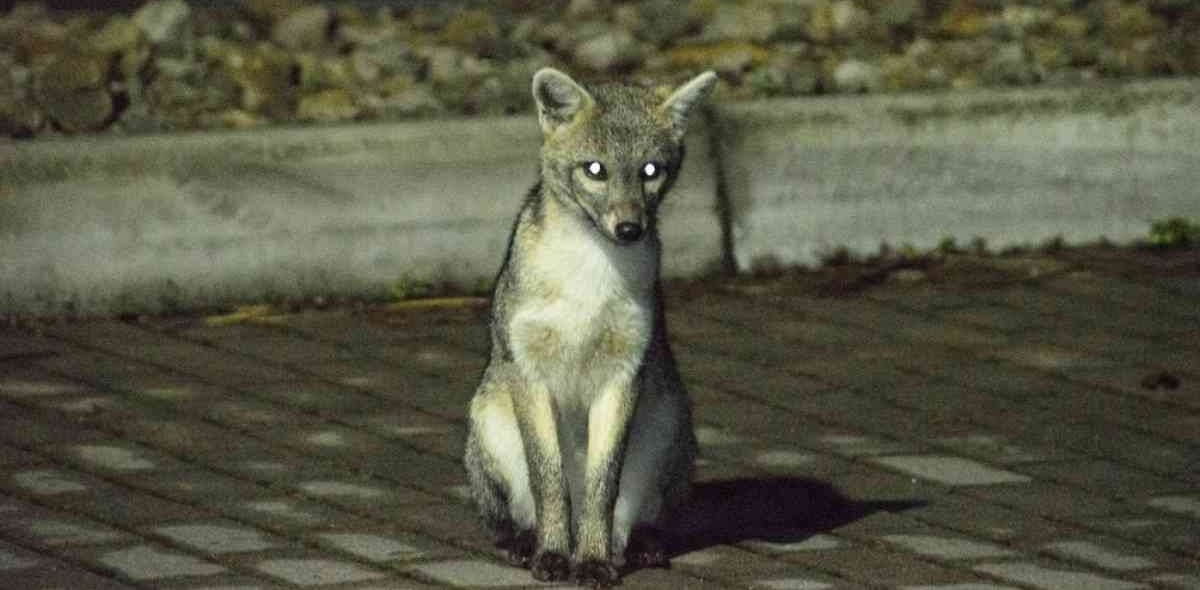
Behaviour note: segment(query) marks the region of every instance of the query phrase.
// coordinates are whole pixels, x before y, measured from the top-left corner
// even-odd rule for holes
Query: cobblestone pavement
[[[939,264],[874,272],[844,270],[799,276],[670,285],[669,318],[678,357],[693,394],[701,452],[698,489],[670,570],[633,571],[623,582],[626,588],[894,589],[1200,589],[1200,252],[1161,254],[1103,248],[1023,258],[950,258]],[[484,313],[479,307],[400,305],[281,313],[253,309],[231,316],[60,322],[0,332],[0,587],[94,589],[519,587],[533,583],[526,572],[501,566],[465,502],[459,458],[465,407],[486,352]]]

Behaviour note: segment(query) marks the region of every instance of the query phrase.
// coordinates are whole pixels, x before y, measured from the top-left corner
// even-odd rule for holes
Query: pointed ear
[[[543,68],[534,74],[532,85],[532,92],[537,104],[539,120],[545,134],[549,134],[559,127],[572,121],[578,113],[590,107],[594,101],[587,91],[566,74],[552,68]]]
[[[672,93],[659,107],[660,112],[667,118],[671,125],[673,134],[676,140],[681,140],[686,131],[689,114],[695,105],[702,101],[711,91],[717,80],[716,74],[711,71],[706,71],[687,82]]]

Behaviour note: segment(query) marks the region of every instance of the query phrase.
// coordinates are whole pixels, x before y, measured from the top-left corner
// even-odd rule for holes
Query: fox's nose
[[[615,235],[619,241],[629,243],[637,241],[642,235],[643,229],[640,224],[633,222],[619,222],[615,228]]]

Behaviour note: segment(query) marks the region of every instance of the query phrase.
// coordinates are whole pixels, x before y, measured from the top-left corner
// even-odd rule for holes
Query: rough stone
[[[458,10],[446,25],[442,32],[442,38],[445,43],[465,49],[469,51],[486,52],[494,45],[498,43],[501,37],[501,30],[495,18],[490,11],[479,9]]]
[[[297,109],[297,116],[302,120],[321,122],[334,122],[354,119],[362,113],[361,107],[356,103],[353,95],[347,90],[339,88],[322,91],[301,97]]]
[[[271,39],[285,48],[292,49],[311,49],[319,47],[326,42],[333,16],[332,11],[323,4],[314,4],[299,9],[289,14],[275,23],[271,30]]]
[[[702,39],[708,41],[747,40],[761,42],[766,41],[776,34],[779,21],[772,10],[761,5],[746,3],[721,2],[717,4],[715,11],[705,26]]]
[[[86,43],[97,51],[110,54],[127,53],[135,49],[141,42],[143,33],[140,27],[132,19],[119,15],[114,15],[108,19],[102,27],[88,37]]]
[[[600,71],[606,71],[613,68],[635,65],[643,58],[640,44],[629,32],[622,30],[611,30],[586,40],[575,47],[573,54],[575,62],[590,69]]]
[[[191,9],[185,0],[155,0],[145,4],[133,14],[132,20],[152,44],[161,44],[178,39],[184,35],[184,29],[188,26],[191,15]]]
[[[868,12],[851,0],[837,0],[831,4],[830,15],[832,31],[835,36],[842,39],[853,39],[863,34],[871,25],[871,18]]]
[[[58,57],[44,70],[39,78],[37,88],[40,105],[51,119],[67,132],[78,132],[93,131],[103,128],[114,114],[114,101],[105,86],[107,66],[106,62],[98,57],[69,53]]]
[[[868,62],[856,59],[848,59],[838,64],[833,72],[833,85],[837,91],[845,93],[860,93],[876,91],[883,86],[883,73],[880,67]]]

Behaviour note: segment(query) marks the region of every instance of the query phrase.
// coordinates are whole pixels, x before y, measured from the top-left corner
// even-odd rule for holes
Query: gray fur
[[[540,179],[519,213],[493,296],[491,357],[471,404],[465,462],[473,496],[484,522],[516,563],[529,566],[537,579],[556,580],[572,575],[577,582],[598,586],[615,584],[634,531],[663,529],[687,493],[695,450],[689,403],[667,341],[660,294],[657,208],[677,176],[683,153],[681,142],[688,114],[716,82],[711,72],[697,77],[662,102],[645,89],[614,85],[586,89],[561,72],[546,68],[534,75],[533,90],[544,135]],[[663,556],[629,555],[638,564],[659,563]]]

